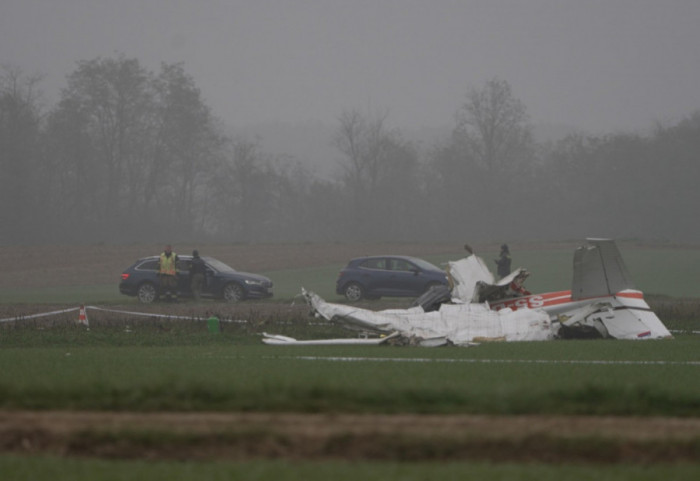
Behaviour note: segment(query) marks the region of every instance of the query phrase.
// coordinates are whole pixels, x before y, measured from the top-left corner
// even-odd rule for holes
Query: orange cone
[[[83,304],[82,306],[81,304],[79,312],[79,317],[78,322],[83,325],[88,326],[89,326],[89,322],[86,314],[86,310]]]

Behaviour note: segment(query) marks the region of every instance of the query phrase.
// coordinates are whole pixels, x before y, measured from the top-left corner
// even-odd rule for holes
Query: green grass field
[[[127,330],[123,324],[92,325],[90,330],[73,325],[37,329],[17,327],[0,332],[0,407],[12,409],[183,410],[218,410],[379,412],[520,414],[532,413],[700,416],[700,335],[680,335],[669,341],[568,341],[513,343],[486,343],[474,348],[430,348],[379,346],[268,346],[261,343],[262,331],[304,338],[351,336],[346,332],[308,319],[289,323],[272,321],[259,325],[224,323],[221,333],[210,333],[204,323],[182,321],[133,323]]]
[[[40,332],[17,328],[0,333],[0,408],[40,410],[174,411],[378,413],[460,414],[471,413],[497,415],[550,414],[700,417],[700,336],[686,335],[663,341],[573,341],[483,344],[473,348],[447,348],[322,346],[304,347],[262,345],[256,332],[237,325],[225,326],[222,333],[209,333],[204,325],[177,323],[168,330],[149,324],[129,327],[128,332],[115,326],[57,327]],[[232,462],[111,460],[5,455],[0,456],[0,470],[6,479],[99,480],[134,479],[303,479],[308,481],[331,479],[535,479],[542,480],[581,479],[697,479],[700,464],[595,464],[523,462],[492,463],[476,461],[422,462],[394,461],[262,461]],[[302,336],[317,334],[318,326],[282,325],[259,326],[277,332]],[[700,452],[698,439],[678,448]],[[606,442],[582,440],[601,448]],[[148,435],[152,442],[162,435]]]
[[[450,481],[526,480],[549,481],[575,481],[594,478],[599,481],[653,481],[658,480],[695,481],[700,473],[700,467],[686,464],[674,465],[625,465],[621,466],[551,465],[532,463],[517,463],[443,462],[439,463],[395,462],[378,463],[337,461],[321,462],[283,461],[218,462],[203,463],[199,462],[126,461],[77,459],[63,459],[48,457],[33,457],[29,458],[0,456],[0,469],[8,479],[15,481],[34,481],[44,479],[55,481],[167,480],[171,481],[210,480],[284,481],[353,481],[357,480],[374,481],[400,480],[407,481],[441,480]]]
[[[686,297],[696,298],[700,296],[697,286],[698,273],[700,269],[700,249],[662,248],[633,248],[625,249],[623,244],[621,251],[636,287],[649,295],[659,295],[679,298]],[[531,274],[525,285],[532,292],[544,292],[570,289],[572,275],[573,251],[570,247],[550,249],[532,249],[513,253],[513,267],[525,267]],[[104,303],[109,304],[129,302],[136,303],[135,299],[121,295],[118,291],[118,280],[119,272],[115,272],[114,284],[57,287],[34,289],[3,289],[0,293],[0,303]],[[299,294],[301,287],[314,291],[330,302],[341,298],[335,294],[335,283],[337,275],[343,264],[331,264],[298,269],[288,269],[262,272],[275,282],[275,301],[289,301]],[[457,260],[465,255],[464,251],[457,251],[451,255],[429,256],[424,257],[439,266],[444,266],[449,260]],[[497,252],[478,252],[491,268]]]
[[[648,295],[661,295],[675,297],[700,297],[697,281],[700,270],[700,249],[640,248],[636,249],[622,249],[623,257],[636,287]],[[569,289],[573,274],[573,249],[536,249],[513,253],[513,268],[524,267],[531,273],[526,283],[526,287],[532,292],[548,292]],[[317,267],[312,269],[276,271],[264,273],[275,281],[276,297],[286,299],[298,294],[301,286],[317,293],[328,300],[338,298],[335,293],[335,282],[338,272],[343,266],[340,264]],[[425,259],[443,268],[447,263],[464,257],[465,253],[457,251],[452,255],[426,256]],[[482,257],[489,267],[496,270],[492,260],[497,256],[497,252],[476,253]]]

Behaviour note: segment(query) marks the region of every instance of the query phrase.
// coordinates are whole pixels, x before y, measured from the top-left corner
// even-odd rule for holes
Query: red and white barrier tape
[[[170,319],[181,319],[199,321],[205,321],[208,319],[203,317],[181,316],[153,313],[147,313],[135,311],[128,311],[102,308],[95,306],[86,306],[83,308],[87,311],[89,309],[99,311],[123,314],[135,316]],[[20,315],[10,318],[0,319],[0,323],[6,322],[21,321],[77,311],[81,308],[77,307],[67,309],[28,315]],[[219,322],[247,323],[247,320],[241,320],[223,319]]]

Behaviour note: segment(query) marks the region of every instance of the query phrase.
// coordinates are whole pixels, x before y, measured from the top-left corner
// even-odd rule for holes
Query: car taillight
[[[126,273],[122,273],[121,275],[121,279],[123,280],[127,280],[129,278],[130,274]]]

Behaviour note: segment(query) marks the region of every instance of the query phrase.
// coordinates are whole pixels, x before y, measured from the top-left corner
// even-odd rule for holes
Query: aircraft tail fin
[[[587,239],[587,244],[576,249],[574,256],[574,263],[572,289],[572,300],[576,300],[609,295],[613,295],[625,289],[635,289],[614,239]]]

